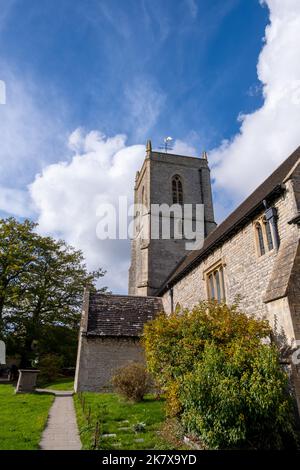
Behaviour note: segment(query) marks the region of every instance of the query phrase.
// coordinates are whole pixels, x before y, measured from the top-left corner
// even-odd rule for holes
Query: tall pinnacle
[[[152,151],[152,145],[151,140],[148,140],[146,146],[146,151],[147,155],[150,155]]]

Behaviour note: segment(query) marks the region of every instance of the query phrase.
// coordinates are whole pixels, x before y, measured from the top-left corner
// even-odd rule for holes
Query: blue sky
[[[13,2],[1,33],[0,55],[19,76],[29,76],[40,88],[37,99],[40,106],[47,106],[48,97],[56,94],[64,101],[65,126],[71,130],[76,127],[99,128],[109,136],[123,131],[128,135],[129,143],[143,143],[148,134],[157,145],[168,134],[180,139],[190,139],[199,149],[216,147],[222,139],[232,136],[237,130],[237,116],[240,111],[249,112],[258,107],[261,101],[261,93],[256,93],[257,85],[256,64],[268,18],[267,8],[262,8],[256,0],[100,0],[18,0]],[[140,127],[130,115],[139,92],[134,93],[133,86],[145,92],[145,99],[149,98],[150,113],[161,102],[160,115],[149,128]],[[147,112],[147,105],[136,111],[137,122],[140,113]],[[10,0],[1,0],[2,4]]]
[[[108,200],[115,203],[117,195],[126,195],[131,199],[135,172],[143,162],[145,141],[151,137],[154,147],[161,146],[164,136],[172,135],[177,153],[199,155],[205,148],[208,152],[212,173],[216,218],[220,221],[299,145],[300,99],[300,63],[296,45],[300,43],[300,0],[153,0],[0,0],[0,79],[6,83],[6,105],[0,104],[0,216],[30,217],[40,223],[40,232],[62,237],[84,251],[89,267],[104,266],[108,271],[108,282],[114,291],[126,291],[129,242],[103,243],[95,235],[97,203]]]

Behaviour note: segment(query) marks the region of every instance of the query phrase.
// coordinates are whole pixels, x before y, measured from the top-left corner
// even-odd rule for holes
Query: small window
[[[214,299],[215,298],[214,281],[213,274],[210,274],[209,277],[209,297],[210,299]]]
[[[206,275],[207,279],[207,283],[208,299],[211,300],[215,300],[220,303],[226,301],[225,289],[224,274],[224,269],[222,264],[219,264]]]
[[[264,241],[263,232],[262,228],[261,223],[258,222],[256,225],[257,241],[258,239],[259,250],[260,256],[264,255],[265,254],[265,250]]]
[[[179,175],[175,175],[172,180],[172,190],[173,204],[183,204],[183,192],[182,183],[181,179]]]
[[[270,223],[269,221],[266,221],[265,226],[266,234],[267,238],[268,250],[271,251],[274,247],[273,241],[271,228]]]
[[[254,224],[255,230],[255,236],[256,240],[257,252],[258,256],[263,256],[268,252],[274,249],[274,242],[272,228],[270,222],[266,220],[265,216],[261,216],[258,220],[256,220]]]

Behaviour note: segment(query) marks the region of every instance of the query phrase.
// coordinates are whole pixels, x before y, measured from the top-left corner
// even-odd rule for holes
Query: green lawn
[[[52,390],[58,390],[69,391],[73,391],[74,387],[74,380],[73,378],[61,377],[63,378],[56,379],[55,382],[51,382],[44,384],[43,385],[41,388],[46,388]]]
[[[14,388],[10,385],[1,385],[0,386],[0,450],[23,450],[38,449],[39,442],[47,420],[49,410],[54,398],[52,395],[45,394],[41,395],[37,394],[14,394]]]
[[[138,403],[129,403],[124,401],[118,396],[114,394],[83,393],[85,404],[85,417],[83,413],[81,403],[77,394],[74,398],[83,449],[89,449],[93,448],[94,431],[97,419],[100,423],[100,432],[99,449],[120,449],[124,450],[131,449],[170,449],[170,445],[163,441],[159,434],[159,430],[165,419],[164,401],[155,399],[151,396],[146,397],[145,401]],[[133,429],[139,423],[145,423],[145,429]],[[89,423],[86,418],[89,413],[89,406],[91,409],[91,418]],[[117,436],[102,436],[106,434],[114,434]]]

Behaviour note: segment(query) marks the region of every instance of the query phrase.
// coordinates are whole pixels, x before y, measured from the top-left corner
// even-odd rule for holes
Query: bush
[[[149,375],[144,365],[137,363],[132,362],[118,369],[116,373],[112,379],[112,383],[117,393],[118,393],[128,400],[132,401],[137,402],[142,400],[149,389],[150,385],[150,380]]]
[[[163,314],[145,326],[144,341],[149,369],[165,391],[166,395],[169,415],[179,417],[186,431],[198,438],[209,448],[247,447],[252,448],[284,448],[287,442],[294,442],[292,400],[288,393],[288,377],[279,364],[279,353],[273,344],[263,344],[262,340],[269,336],[270,329],[267,323],[239,312],[237,306],[231,307],[213,302],[202,302],[192,310],[178,310],[168,317]]]
[[[182,443],[184,439],[184,430],[180,421],[176,418],[168,418],[162,425],[160,429],[159,433],[163,440],[167,442],[171,445],[173,449],[182,449]]]
[[[59,377],[61,370],[63,362],[63,358],[54,354],[47,354],[40,359],[39,364],[39,368],[40,372],[39,377],[39,383],[43,384],[55,381]]]
[[[275,348],[264,345],[252,352],[251,357],[241,355],[238,347],[232,356],[228,355],[220,348],[213,344],[208,344],[205,348],[202,360],[194,369],[182,378],[180,390],[180,399],[183,407],[182,422],[189,433],[199,436],[211,448],[242,447],[247,443],[247,447],[269,449],[277,449],[284,448],[287,436],[293,436],[291,402],[286,392],[287,388],[287,378],[278,361],[278,355]]]

